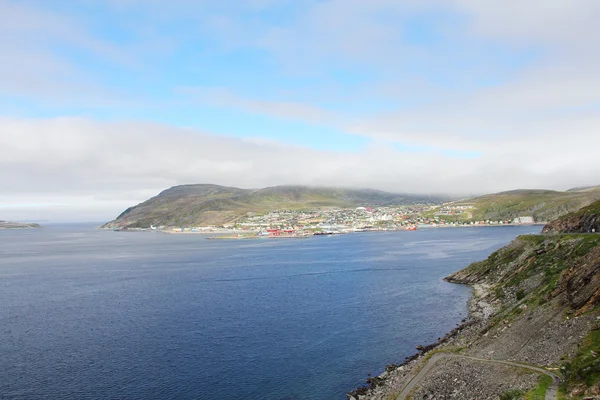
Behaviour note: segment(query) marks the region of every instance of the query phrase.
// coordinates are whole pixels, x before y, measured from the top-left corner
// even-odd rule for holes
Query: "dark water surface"
[[[318,400],[344,399],[346,393],[362,383],[369,373],[378,374],[386,364],[402,361],[419,344],[431,343],[451,329],[466,315],[467,287],[442,282],[442,277],[482,258],[520,234],[539,232],[540,227],[510,227],[419,230],[415,232],[361,233],[331,237],[314,237],[303,240],[205,240],[203,236],[98,231],[87,225],[52,226],[38,230],[0,231],[0,398],[15,399],[211,399]]]

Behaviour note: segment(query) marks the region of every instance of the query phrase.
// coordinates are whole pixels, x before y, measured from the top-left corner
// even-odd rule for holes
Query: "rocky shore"
[[[566,234],[559,232],[552,235],[533,235],[519,237],[507,246],[495,252],[486,260],[475,263],[445,278],[448,282],[471,285],[474,294],[469,301],[469,318],[435,344],[417,346],[418,352],[398,365],[390,365],[382,375],[368,379],[366,385],[347,394],[349,400],[388,400],[409,398],[414,400],[453,399],[522,399],[527,392],[545,392],[554,373],[561,376],[560,392],[564,399],[600,399],[600,357],[600,273],[600,234]],[[555,399],[558,382],[554,382],[544,398]],[[425,367],[427,372],[418,376]]]

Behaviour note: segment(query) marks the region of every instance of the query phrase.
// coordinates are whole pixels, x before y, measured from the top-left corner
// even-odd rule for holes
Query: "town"
[[[158,227],[158,229],[172,233],[235,233],[237,237],[261,236],[274,237],[303,237],[313,235],[328,235],[370,231],[411,231],[423,228],[515,225],[534,224],[534,219],[530,216],[517,217],[512,220],[472,220],[472,206],[444,205],[440,206],[422,205],[412,205],[396,207],[377,207],[333,208],[317,210],[273,210],[263,214],[249,213],[239,222],[218,226],[196,227]]]

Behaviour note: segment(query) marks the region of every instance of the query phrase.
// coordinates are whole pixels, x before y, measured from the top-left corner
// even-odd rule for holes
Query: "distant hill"
[[[600,187],[600,186],[581,186],[583,187],[578,187],[572,188],[566,191],[579,191],[590,190],[599,189]]]
[[[17,229],[34,228],[38,228],[42,227],[39,224],[35,223],[21,223],[17,222],[1,221],[0,219],[0,229]]]
[[[474,206],[470,212],[474,220],[511,220],[517,217],[526,216],[533,216],[536,222],[546,222],[578,210],[600,199],[600,187],[573,189],[564,192],[547,190],[515,190],[481,196],[472,199],[456,201],[452,205],[461,205]]]
[[[175,186],[136,206],[127,209],[114,220],[104,225],[105,228],[145,228],[151,225],[160,226],[200,226],[219,225],[237,222],[249,213],[261,213],[281,209],[315,209],[331,207],[342,207],[420,204],[436,204],[448,199],[425,196],[398,194],[375,190],[296,186],[277,186],[253,190],[207,184]]]

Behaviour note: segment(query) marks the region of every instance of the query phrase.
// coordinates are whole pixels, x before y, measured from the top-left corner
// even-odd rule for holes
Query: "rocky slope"
[[[17,222],[1,221],[0,219],[0,229],[17,229],[34,228],[38,228],[42,227],[39,224],[35,223],[23,223]]]
[[[125,211],[113,221],[105,224],[105,228],[126,228],[147,227],[151,225],[180,226],[196,226],[219,225],[236,222],[249,213],[260,213],[280,209],[314,209],[326,207],[350,207],[362,205],[396,205],[422,203],[439,203],[444,199],[432,197],[397,194],[374,190],[360,189],[318,188],[299,186],[279,186],[253,190],[202,184],[194,185],[175,186],[144,202]]]
[[[371,387],[349,394],[350,398],[377,400],[395,399],[434,353],[455,354],[472,358],[446,358],[436,363],[423,379],[413,388],[407,398],[416,399],[520,399],[529,391],[528,398],[534,398],[534,391],[543,393],[551,380],[527,369],[500,364],[504,361],[540,367],[556,371],[563,377],[559,392],[564,399],[600,398],[600,234],[559,233],[551,235],[535,235],[521,236],[483,261],[474,263],[446,278],[450,282],[472,285],[475,292],[470,304],[471,318],[441,340],[439,345],[426,347],[402,367],[389,368],[382,379],[370,379]]]
[[[585,233],[600,232],[600,200],[588,206],[583,208],[576,212],[568,214],[546,225],[543,230],[543,233]]]

